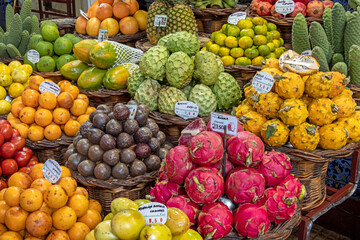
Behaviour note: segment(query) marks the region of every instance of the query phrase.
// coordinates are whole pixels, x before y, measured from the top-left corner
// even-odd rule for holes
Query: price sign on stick
[[[56,161],[52,159],[48,159],[44,164],[42,168],[43,173],[44,177],[52,183],[55,183],[59,180],[62,173],[62,171],[60,166]]]
[[[166,27],[167,23],[167,15],[155,15],[154,26],[157,27]]]
[[[137,105],[126,105],[130,111],[129,119],[134,119],[136,115],[137,109]]]
[[[32,49],[28,51],[27,54],[27,59],[34,64],[35,64],[39,62],[40,56],[39,52],[35,51],[37,50]]]
[[[280,0],[275,3],[275,11],[285,16],[288,14],[293,12],[295,7],[294,1],[292,0]]]
[[[108,39],[108,29],[99,29],[98,40],[101,41],[107,41]]]
[[[225,125],[227,129],[227,134],[233,135],[237,135],[238,120],[236,116],[227,115],[213,112],[211,114],[211,127],[212,131],[224,133],[224,129]]]
[[[145,217],[146,223],[147,225],[155,223],[158,223],[165,224],[167,220],[167,207],[163,204],[156,202],[152,202],[143,205],[138,208],[138,212],[139,212]]]
[[[254,77],[252,81],[252,85],[255,90],[260,94],[261,93],[265,93],[270,92],[272,88],[274,83],[274,79],[272,75],[268,73],[262,72],[258,72]]]
[[[44,81],[40,84],[39,89],[39,91],[42,93],[47,91],[53,93],[56,97],[60,94],[60,90],[61,91],[59,87],[56,83],[49,81]]]
[[[87,20],[89,20],[89,18],[85,12],[80,9],[80,14]]]
[[[246,12],[242,11],[239,11],[241,12],[237,12],[232,14],[228,17],[228,23],[231,24],[235,25],[241,20],[246,18]]]
[[[175,114],[185,119],[185,120],[195,118],[198,116],[199,110],[198,106],[194,103],[189,101],[179,101],[181,102],[177,102],[175,106]]]

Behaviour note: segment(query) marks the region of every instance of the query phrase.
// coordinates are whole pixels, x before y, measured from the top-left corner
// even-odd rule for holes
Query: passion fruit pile
[[[84,177],[94,177],[101,180],[116,179],[125,179],[129,177],[136,177],[159,169],[162,161],[165,157],[168,150],[174,146],[166,142],[166,134],[161,131],[155,121],[149,118],[150,109],[145,105],[139,104],[133,100],[126,105],[120,102],[113,107],[105,105],[99,105],[95,111],[90,114],[89,120],[81,125],[79,133],[74,139],[73,143],[68,148],[65,154],[65,159],[70,169],[77,171]],[[138,105],[134,119],[129,119],[130,111],[127,105]]]

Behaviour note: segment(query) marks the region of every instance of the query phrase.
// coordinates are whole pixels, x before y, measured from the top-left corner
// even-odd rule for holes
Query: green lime
[[[207,42],[202,46],[205,47],[208,51],[210,47],[213,43],[212,41],[211,41]]]
[[[43,58],[42,56],[37,64],[37,69],[41,72],[54,72],[55,68],[55,63],[54,59],[49,56],[44,56]]]
[[[62,66],[69,62],[74,60],[73,56],[69,54],[65,54],[61,56],[56,60],[56,65],[58,70],[59,70],[63,67]]]
[[[221,46],[224,46],[226,37],[228,37],[223,33],[218,33],[215,37],[215,43]]]
[[[235,59],[233,57],[229,56],[223,56],[221,59],[225,67],[226,66],[233,65],[235,63]]]
[[[83,40],[82,39],[78,37],[75,37],[70,39],[73,45],[74,45],[79,42]]]
[[[77,37],[75,35],[70,33],[65,33],[67,34],[63,35],[63,37],[71,39]]]
[[[276,58],[279,58],[282,53],[283,53],[283,49],[279,48],[275,48],[274,52],[276,56]]]
[[[235,64],[238,65],[246,66],[247,65],[251,65],[251,60],[249,58],[245,57],[240,57],[236,59]]]
[[[245,36],[240,38],[238,44],[240,45],[238,46],[244,49],[249,48],[253,45],[253,39],[248,36]]]
[[[228,36],[225,40],[225,46],[229,48],[233,48],[238,46],[238,43],[236,37],[232,36]]]
[[[267,58],[265,59],[272,58],[277,58],[276,54],[273,52],[272,52],[264,58]]]
[[[235,58],[238,58],[243,56],[244,54],[244,50],[241,48],[232,48],[230,51],[230,55]]]
[[[222,31],[217,31],[212,33],[210,38],[212,42],[215,42],[215,38],[217,34],[221,32]]]
[[[267,43],[267,38],[263,35],[255,35],[253,39],[254,43],[254,45],[259,45],[257,46],[262,45],[263,45]]]
[[[265,60],[263,56],[259,56],[252,59],[252,65],[262,65],[262,62]]]
[[[217,44],[211,44],[208,51],[213,53],[217,55],[220,48],[221,47]]]
[[[50,25],[46,25],[41,29],[41,33],[44,40],[47,41],[52,42],[59,38],[59,31],[57,27]]]
[[[277,30],[277,26],[273,23],[266,23],[266,28],[267,26],[268,31],[272,31]]]
[[[275,48],[279,48],[280,46],[280,41],[278,39],[274,39],[272,42],[274,43]]]
[[[280,46],[283,46],[284,45],[284,41],[283,38],[282,38],[277,39],[280,41]]]
[[[238,37],[240,35],[240,31],[239,27],[232,25],[231,24],[228,28],[226,33],[224,33],[228,36]]]
[[[253,38],[255,35],[255,33],[253,29],[242,29],[240,32],[240,37],[248,36],[249,37]]]
[[[56,40],[54,44],[54,52],[58,55],[60,56],[66,54],[70,54],[72,51],[73,45],[70,39],[69,38],[61,37],[57,39]]]
[[[268,42],[266,45],[269,47],[271,52],[273,52],[275,50],[275,46],[273,42]]]
[[[264,23],[264,19],[260,17],[255,17],[252,19],[252,23],[255,25],[263,25]]]
[[[259,54],[259,53],[258,49],[249,48],[245,50],[245,56],[251,59],[252,59],[258,56]]]
[[[251,20],[246,19],[242,19],[237,23],[237,27],[242,30],[243,29],[251,29],[253,26],[253,22],[252,24]]]
[[[36,45],[35,50],[39,52],[40,56],[40,57],[45,56],[50,56],[54,55],[53,44],[50,42],[45,41],[41,41]]]
[[[222,57],[225,56],[229,56],[230,54],[230,49],[226,47],[220,47],[219,52],[218,50],[218,55]]]
[[[256,25],[254,29],[255,30],[255,34],[258,35],[265,35],[266,37],[267,33],[267,30],[268,32],[266,25]]]
[[[279,39],[280,38],[280,34],[279,31],[275,30],[271,31],[270,31],[272,35],[273,39]]]
[[[44,21],[41,23],[40,30],[44,29],[42,28],[48,25],[52,26],[57,27],[57,26],[53,21],[47,20],[45,21]]]
[[[258,47],[259,53],[261,56],[268,56],[266,55],[270,54],[271,50],[270,50],[269,46],[265,45],[261,45]]]

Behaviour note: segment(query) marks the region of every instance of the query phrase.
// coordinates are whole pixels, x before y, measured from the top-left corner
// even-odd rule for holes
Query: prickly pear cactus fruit
[[[172,87],[166,87],[162,89],[161,88],[159,95],[158,102],[159,108],[159,112],[168,114],[175,115],[175,104],[180,101],[185,101],[187,100],[185,94],[180,90],[176,88]]]
[[[193,61],[186,53],[182,52],[178,52],[171,54],[166,64],[166,78],[169,84],[174,87],[179,88],[181,88],[189,84],[192,78],[193,73],[194,69],[194,65]]]
[[[327,72],[332,75],[333,84],[332,84],[330,92],[329,97],[332,98],[338,95],[344,90],[346,86],[349,82],[349,78],[348,80],[345,75],[339,72],[333,71],[331,72]]]
[[[338,114],[339,110],[338,106],[331,100],[327,98],[321,98],[313,101],[309,107],[309,118],[310,122],[316,125],[321,126],[332,123],[333,121],[337,119]]]
[[[307,79],[305,87],[305,91],[310,97],[315,98],[325,98],[329,97],[331,90],[333,84],[332,75],[327,73],[322,72],[318,72],[318,73],[313,74]]]
[[[254,111],[253,107],[249,104],[247,100],[246,99],[236,108],[235,113],[235,115],[239,118],[240,118],[245,114],[251,111]]]
[[[188,100],[194,103],[199,107],[199,116],[201,117],[205,117],[210,115],[210,113],[215,111],[217,106],[216,96],[214,95],[209,87],[203,84],[199,84],[195,85],[191,92]]]
[[[355,100],[351,97],[343,95],[339,95],[331,99],[337,105],[339,109],[338,116],[339,118],[350,117],[355,111],[356,104]]]
[[[269,145],[272,146],[280,146],[284,145],[287,141],[289,136],[290,131],[286,125],[279,120],[277,119],[267,120],[262,126],[261,129],[261,136],[264,142]]]
[[[256,97],[258,94],[254,88],[253,88],[251,84],[249,84],[245,86],[244,91],[245,97],[248,102],[251,106],[254,106],[256,98]]]
[[[318,130],[316,126],[305,122],[301,124],[296,126],[291,130],[290,135],[290,143],[296,148],[301,150],[310,151],[315,150],[319,143],[320,139]]]
[[[323,126],[319,129],[320,141],[320,147],[324,149],[329,149],[336,150],[346,145],[348,136],[348,132],[347,131],[343,126],[335,124],[330,124]]]
[[[219,76],[220,72],[220,69],[216,59],[216,55],[210,52],[200,51],[195,56],[195,65],[194,78],[199,81],[203,84],[209,86],[214,85],[217,80]]]
[[[212,90],[216,97],[217,103],[217,107],[220,111],[227,110],[233,107],[237,106],[240,101],[242,96],[242,92],[239,85],[233,76],[228,73],[224,72],[220,73],[219,77],[212,89]]]
[[[139,67],[144,76],[160,81],[162,81],[166,74],[166,63],[169,57],[169,53],[167,49],[165,47],[161,46],[154,46],[144,53],[140,60]]]
[[[132,97],[134,96],[137,90],[143,81],[145,81],[146,77],[142,74],[140,69],[138,68],[134,71],[133,71],[127,80],[127,88],[129,92]]]
[[[139,104],[143,104],[147,105],[150,109],[152,111],[157,110],[158,108],[158,100],[159,92],[161,88],[160,84],[155,80],[149,79],[147,79],[140,85],[135,94],[134,98]]]
[[[352,117],[345,118],[341,118],[335,123],[343,127],[347,130],[349,137],[348,135],[347,143],[350,143],[360,141],[360,119],[356,119],[353,115]]]
[[[267,120],[264,116],[254,111],[249,111],[242,116],[241,115],[240,120],[243,124],[243,128],[244,126],[245,130],[251,132],[256,135],[260,137],[261,135],[261,128],[262,126]]]
[[[256,111],[270,119],[279,117],[278,116],[278,112],[283,101],[278,94],[271,92],[267,92],[269,93],[264,93],[260,94],[256,102],[255,107]]]
[[[279,112],[279,116],[281,119],[286,125],[295,126],[305,122],[308,116],[308,112],[306,104],[301,100],[299,99],[288,99],[283,102],[283,103]]]
[[[299,98],[303,95],[305,86],[305,84],[303,80],[300,75],[294,73],[288,72],[287,72],[280,75],[275,75],[274,78],[276,81],[275,86],[275,90],[279,95],[281,97],[285,99],[295,98]]]

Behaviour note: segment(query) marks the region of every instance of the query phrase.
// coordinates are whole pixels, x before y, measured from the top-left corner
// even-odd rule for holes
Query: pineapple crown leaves
[[[306,130],[308,134],[314,136],[316,133],[316,127],[314,126],[308,126],[310,125],[306,126],[305,130]]]
[[[266,133],[265,137],[268,139],[274,135],[277,130],[277,128],[278,124],[274,123],[275,124],[270,124],[267,126]]]

